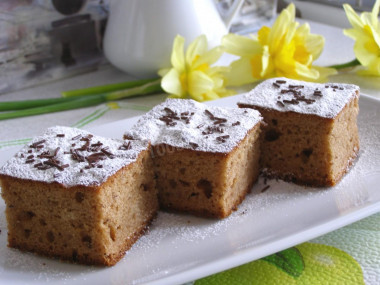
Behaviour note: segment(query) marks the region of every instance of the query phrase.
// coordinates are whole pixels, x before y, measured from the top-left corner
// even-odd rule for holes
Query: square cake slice
[[[359,87],[355,85],[330,83],[326,84],[309,83],[282,78],[275,78],[263,82],[247,94],[239,101],[238,106],[244,108],[252,108],[258,110],[263,115],[266,126],[262,136],[262,153],[261,162],[264,172],[268,175],[278,177],[288,181],[314,186],[331,186],[336,184],[348,170],[358,154],[359,148],[359,141],[357,123],[359,92]]]
[[[0,170],[2,194],[6,204],[6,215],[8,226],[8,246],[44,255],[86,264],[103,265],[112,266],[123,257],[125,253],[139,237],[156,214],[158,203],[153,176],[153,168],[150,152],[150,144],[146,141],[123,141],[99,137],[82,130],[65,127],[52,127],[44,134],[35,138],[4,165]]]
[[[191,213],[201,216],[223,218],[229,215],[242,201],[257,179],[259,171],[259,135],[262,118],[259,112],[248,109],[211,107],[193,100],[175,99],[169,99],[155,107],[140,119],[134,127],[125,134],[126,138],[133,139],[149,139],[153,146],[153,156],[160,206],[165,209]]]

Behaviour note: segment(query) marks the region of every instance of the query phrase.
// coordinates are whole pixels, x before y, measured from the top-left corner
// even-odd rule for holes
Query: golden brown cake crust
[[[271,104],[252,105],[248,104],[248,100],[243,100],[237,105],[242,108],[252,108],[257,110],[263,115],[266,125],[263,129],[263,134],[261,138],[262,151],[261,164],[265,175],[304,185],[321,187],[326,186],[332,186],[337,184],[353,163],[359,152],[359,141],[357,123],[359,92],[357,87],[347,86],[342,87],[330,84],[327,89],[332,95],[335,89],[343,93],[346,89],[353,93],[342,95],[346,103],[338,112],[337,108],[329,111],[331,115],[323,117],[315,113],[311,113],[281,110],[281,106],[271,109]],[[322,97],[325,91],[320,85],[316,85],[320,88],[314,97]],[[277,88],[279,93],[289,90]],[[296,110],[302,110],[302,106],[298,106]],[[293,92],[299,92],[294,87]],[[317,105],[313,110],[319,110]],[[298,105],[304,104],[301,100]],[[294,86],[304,86],[299,84]]]
[[[2,194],[6,204],[6,215],[8,227],[8,246],[78,263],[96,265],[114,265],[143,233],[156,214],[158,207],[157,193],[154,180],[153,166],[149,145],[135,155],[135,151],[131,150],[134,159],[120,168],[113,174],[97,185],[67,185],[56,181],[50,182],[19,178],[4,173],[0,175]],[[134,142],[126,146],[120,151],[127,152],[140,142]],[[15,155],[22,160],[26,156],[21,152]],[[51,179],[46,172],[43,177],[47,180]],[[85,139],[82,144],[92,147]],[[119,141],[117,147],[124,146],[123,142]],[[100,144],[95,140],[94,145]],[[94,175],[95,178],[104,176]],[[85,149],[80,144],[78,147]],[[65,181],[70,181],[68,177]],[[101,163],[105,162],[104,158]]]
[[[254,110],[244,110],[237,108],[224,108],[206,105],[193,100],[173,99],[168,99],[140,118],[138,122],[130,130],[125,133],[125,138],[134,139],[148,139],[153,144],[153,154],[159,199],[161,208],[195,214],[200,216],[222,218],[227,217],[241,202],[258,176],[258,162],[260,153],[259,140],[260,127],[262,120],[261,114]]]
[[[243,201],[246,195],[251,189],[258,177],[259,171],[258,163],[260,154],[259,142],[260,124],[259,124],[249,131],[245,138],[228,154],[220,153],[210,153],[180,148],[176,148],[166,145],[159,145],[154,147],[154,159],[160,205],[164,209],[172,211],[189,213],[204,217],[215,218],[224,218],[231,214],[231,212],[237,210],[238,205]]]

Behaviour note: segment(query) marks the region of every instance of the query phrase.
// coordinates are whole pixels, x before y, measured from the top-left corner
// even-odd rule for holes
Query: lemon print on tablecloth
[[[230,285],[237,284],[241,285],[250,284],[315,284],[338,284],[353,285],[364,284],[363,274],[360,265],[347,253],[334,247],[320,244],[310,243],[308,242],[261,259],[196,281],[194,285]]]

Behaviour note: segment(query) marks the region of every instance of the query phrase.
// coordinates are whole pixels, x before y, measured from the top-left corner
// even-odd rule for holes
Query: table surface
[[[37,116],[0,121],[0,155],[18,149],[32,137],[43,132],[46,128],[56,125],[63,125],[88,129],[95,126],[134,116],[141,115],[166,98],[164,94],[140,97],[117,102],[117,104],[104,104],[97,106]],[[311,242],[335,247],[351,255],[361,266],[366,284],[380,284],[380,256],[379,252],[380,246],[380,214],[376,214],[370,217],[313,240]],[[60,97],[61,91],[132,80],[134,78],[106,64],[97,71],[62,80],[48,84],[0,95],[0,101],[18,100]],[[320,34],[325,37],[325,47],[321,56],[314,64],[324,66],[348,62],[354,59],[353,46],[353,41],[344,36],[341,29],[317,23],[309,22],[313,33]],[[330,77],[330,82],[341,82],[359,85],[362,93],[380,98],[380,79],[375,77],[363,77],[350,73],[341,74]],[[370,245],[373,250],[362,250]]]

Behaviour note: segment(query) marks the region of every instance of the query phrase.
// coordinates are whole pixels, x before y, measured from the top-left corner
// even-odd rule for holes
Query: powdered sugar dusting
[[[148,141],[123,141],[94,136],[87,132],[79,129],[58,126],[50,128],[41,136],[36,137],[27,145],[22,149],[0,169],[0,174],[3,174],[19,178],[50,183],[57,182],[68,187],[76,185],[91,186],[99,185],[107,180],[107,178],[114,174],[123,167],[135,161],[139,153],[148,148]]]
[[[311,114],[326,118],[333,118],[339,114],[346,104],[359,95],[359,87],[355,85],[349,84],[332,83],[324,84],[306,82],[284,78],[273,78],[265,81],[249,92],[244,95],[242,100],[239,101],[238,105],[249,105],[271,109],[283,112],[291,111],[304,114]]]
[[[261,258],[258,254],[265,249],[266,254],[273,253],[280,241],[284,249],[311,238],[304,230],[313,236],[317,236],[335,228],[341,227],[348,217],[351,221],[363,216],[363,212],[378,208],[379,198],[378,183],[380,175],[380,113],[379,102],[363,96],[360,101],[361,111],[358,118],[361,143],[360,157],[337,186],[330,188],[315,188],[299,186],[281,181],[260,179],[237,210],[224,220],[204,219],[188,215],[160,212],[147,233],[138,240],[117,265],[107,268],[89,267],[69,264],[6,248],[6,236],[5,205],[0,198],[0,228],[0,276],[10,284],[45,284],[53,282],[64,284],[145,284],[150,281],[155,283],[169,284],[160,278],[175,277],[178,282],[184,282],[183,276],[207,266],[218,264],[223,260],[230,259],[238,260],[249,253],[251,259]],[[265,192],[261,191],[270,184],[270,186]],[[233,263],[224,263],[231,267]]]
[[[155,107],[141,118],[135,126],[125,134],[128,137],[140,139],[149,139],[153,145],[166,144],[176,147],[182,148],[193,149],[199,151],[219,153],[225,153],[229,152],[246,136],[247,132],[262,120],[261,115],[257,111],[249,109],[245,110],[236,108],[224,108],[207,106],[194,100],[172,99],[168,99],[163,103]]]

